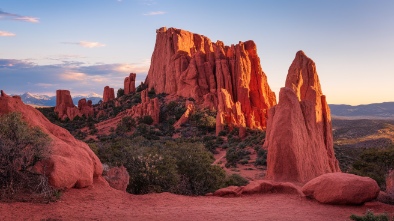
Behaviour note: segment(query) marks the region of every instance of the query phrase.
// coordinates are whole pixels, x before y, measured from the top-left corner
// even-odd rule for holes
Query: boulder
[[[42,131],[48,135],[51,140],[50,147],[49,145],[50,155],[47,161],[37,163],[36,167],[39,171],[44,172],[48,177],[50,184],[56,188],[71,188],[73,187],[80,188],[92,185],[94,177],[98,177],[102,174],[103,168],[100,161],[87,144],[74,138],[67,130],[51,123],[43,114],[34,108],[28,105],[26,105],[19,99],[11,97],[3,96],[0,99],[0,115],[6,114],[12,112],[20,112],[23,118],[30,126],[39,127]],[[59,102],[65,105],[70,104],[69,100],[61,100],[66,96],[59,96]],[[45,164],[46,171],[38,169],[40,168],[44,168]]]
[[[376,181],[368,177],[363,177],[351,174],[343,173],[327,173],[315,178],[311,180],[302,187],[302,192],[308,197],[313,198],[322,203],[329,204],[361,204],[375,199],[379,196],[380,189]]]
[[[216,97],[221,95],[223,89],[227,91],[227,100],[233,102],[235,106],[230,108],[239,110],[245,118],[244,122],[245,126],[255,129],[262,129],[266,127],[267,111],[270,107],[276,104],[275,94],[271,90],[267,82],[267,78],[261,67],[255,43],[252,41],[240,42],[236,45],[226,46],[220,41],[214,43],[208,38],[204,36],[179,29],[163,27],[157,30],[155,49],[152,55],[150,68],[145,83],[149,89],[155,88],[156,93],[166,93],[170,95],[174,95],[193,98],[197,104],[217,110],[219,105]],[[220,129],[225,123],[225,113],[221,113],[217,121],[221,124],[216,128]],[[229,122],[234,125],[235,122]]]
[[[124,83],[124,94],[126,95],[132,93],[134,93],[136,91],[135,84],[136,77],[136,73],[130,73],[130,75],[129,76],[125,78]]]
[[[106,173],[104,177],[112,188],[126,192],[127,186],[128,186],[130,177],[129,174],[124,166],[120,166],[122,167],[114,167],[108,170]]]
[[[286,82],[286,87],[281,88],[279,96],[279,103],[270,109],[268,118],[267,131],[264,148],[268,149],[267,164],[267,178],[279,181],[285,181],[305,183],[314,178],[325,173],[340,172],[339,165],[334,152],[330,111],[321,89],[319,79],[316,70],[315,63],[301,51],[299,51],[290,67]]]
[[[56,93],[56,105],[54,110],[58,115],[59,118],[63,120],[64,120],[69,117],[69,120],[73,120],[76,116],[82,116],[78,109],[74,104],[69,90],[57,90]]]
[[[109,86],[105,86],[104,88],[103,97],[103,102],[107,102],[111,100],[115,99],[115,97],[114,88],[110,88]]]

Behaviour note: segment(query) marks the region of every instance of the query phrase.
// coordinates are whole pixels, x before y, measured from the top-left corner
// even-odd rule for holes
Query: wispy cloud
[[[168,12],[160,11],[151,11],[153,12],[149,12],[142,15],[149,16],[162,15],[167,13]]]
[[[61,42],[64,44],[70,44],[79,45],[86,48],[92,48],[103,47],[107,45],[97,42],[81,41],[79,42]]]
[[[16,36],[16,34],[9,32],[4,31],[0,31],[0,37],[9,37]]]
[[[33,23],[37,23],[39,22],[39,18],[27,16],[24,16],[16,14],[5,12],[0,9],[0,19],[6,19],[20,21],[28,22]]]

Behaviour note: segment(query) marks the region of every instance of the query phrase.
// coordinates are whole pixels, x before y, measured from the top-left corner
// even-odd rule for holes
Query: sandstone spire
[[[225,99],[229,99],[227,103],[238,104],[238,107],[232,107],[233,111],[238,108],[245,119],[245,126],[252,128],[266,128],[267,109],[276,104],[275,94],[271,90],[267,82],[267,78],[261,67],[255,43],[252,41],[240,42],[236,45],[226,46],[220,41],[214,43],[207,37],[179,29],[171,28],[168,29],[164,27],[157,30],[156,42],[154,51],[152,55],[151,64],[145,83],[147,84],[149,89],[154,88],[157,93],[164,93],[186,97],[190,97],[195,99],[197,105],[210,106],[216,110],[218,105],[217,98],[222,89],[226,90],[228,94]],[[217,122],[239,126],[236,122],[227,122],[217,118]],[[221,112],[218,117],[223,116]],[[240,113],[233,113],[234,116]]]
[[[340,172],[339,165],[334,153],[330,111],[321,89],[319,80],[316,69],[315,63],[301,51],[299,51],[290,67],[286,82],[286,86],[280,90],[278,105],[272,107],[269,113],[267,131],[267,135],[264,147],[268,149],[268,166],[267,177],[271,179],[285,181],[296,181],[304,183],[322,174],[332,172]]]
[[[124,83],[124,94],[126,95],[132,93],[134,93],[136,91],[135,84],[136,77],[136,73],[130,73],[130,75],[129,76],[125,78]]]
[[[72,120],[77,116],[81,116],[81,115],[78,109],[74,104],[69,90],[57,90],[56,93],[56,105],[54,110],[58,115],[60,119],[64,120],[68,117],[71,121]]]
[[[105,86],[104,88],[103,95],[103,102],[107,102],[111,100],[115,99],[115,97],[114,88],[110,88],[109,86]]]

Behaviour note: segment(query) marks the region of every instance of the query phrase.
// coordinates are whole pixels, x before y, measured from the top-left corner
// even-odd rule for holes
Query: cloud
[[[75,72],[70,72],[62,74],[60,76],[63,80],[72,81],[82,81],[86,79],[86,75],[85,73]]]
[[[84,94],[95,93],[102,94],[104,86],[107,85],[116,89],[123,88],[124,78],[132,72],[137,73],[136,85],[145,80],[149,68],[150,60],[148,59],[135,63],[123,63],[101,64],[88,65],[85,63],[75,60],[69,60],[66,62],[60,59],[57,64],[46,65],[42,65],[34,63],[28,60],[6,59],[0,59],[0,78],[2,83],[0,87],[10,94],[20,94],[27,92],[42,94],[55,93],[56,90],[61,89],[69,90],[74,94]]]
[[[70,44],[79,45],[86,48],[90,48],[103,47],[107,45],[97,42],[81,41],[79,42],[61,42],[64,44]]]
[[[162,15],[167,13],[168,12],[160,11],[152,11],[154,12],[149,12],[142,15],[149,16]]]
[[[37,23],[39,22],[39,18],[32,17],[28,16],[23,16],[16,14],[5,12],[0,9],[0,19],[6,19],[20,21],[28,22],[33,23]]]
[[[0,31],[0,37],[9,37],[16,36],[16,34],[9,32],[4,31]]]
[[[43,83],[36,83],[35,85],[39,87],[43,87],[46,88],[56,86],[57,84]]]

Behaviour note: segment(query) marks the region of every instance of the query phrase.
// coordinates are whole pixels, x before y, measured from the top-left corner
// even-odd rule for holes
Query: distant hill
[[[353,119],[394,119],[394,102],[386,102],[382,103],[378,103],[363,105],[352,106],[350,105],[342,105],[330,104],[329,106],[331,110],[331,115],[334,117]]]
[[[40,106],[55,106],[56,104],[56,96],[40,95],[34,94],[27,92],[25,94],[19,95],[24,103],[26,104]],[[98,94],[93,93],[86,96],[78,95],[73,97],[73,101],[75,105],[77,105],[79,100],[83,98],[85,98],[88,100],[92,100],[92,104],[97,104],[103,98],[98,95]]]

